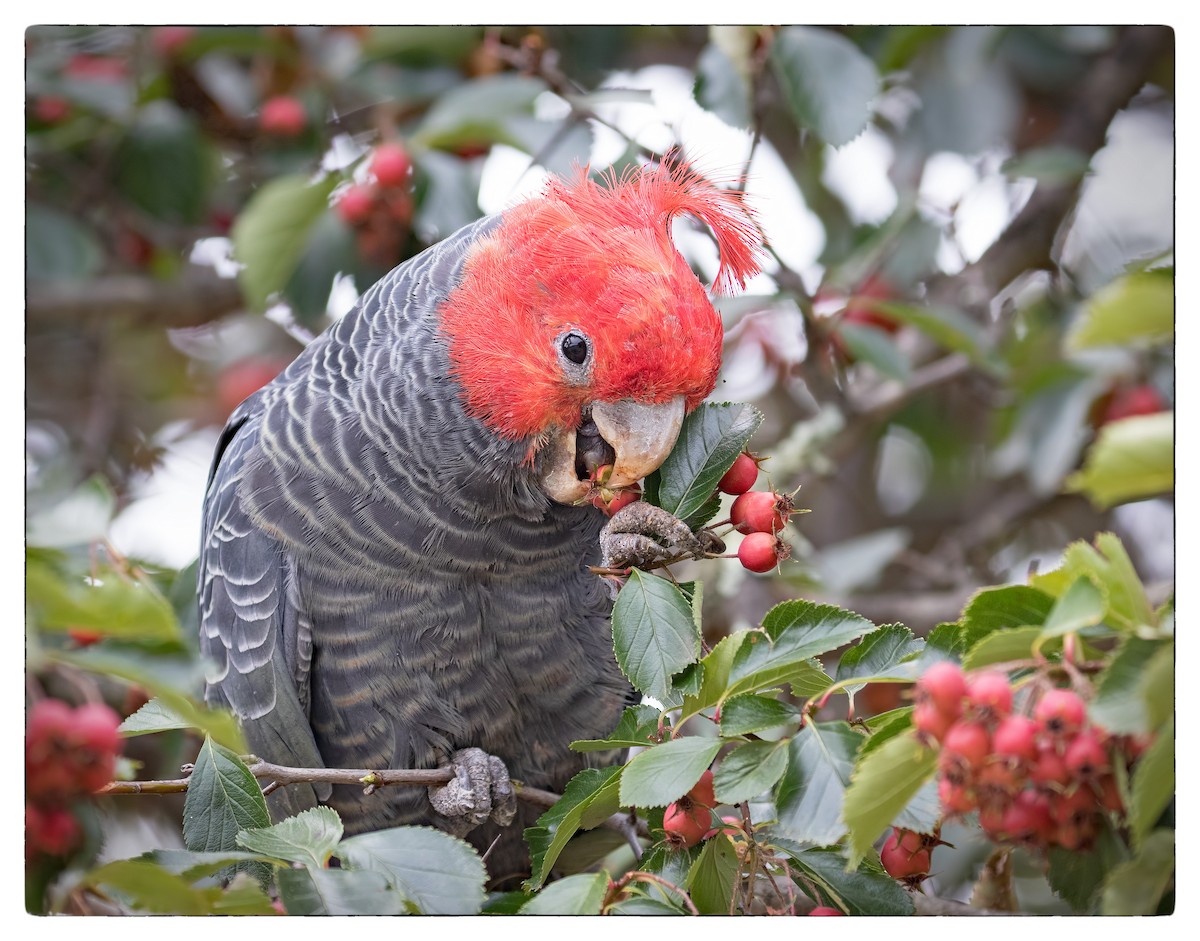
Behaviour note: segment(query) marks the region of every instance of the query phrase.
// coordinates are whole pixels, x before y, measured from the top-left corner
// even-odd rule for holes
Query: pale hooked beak
[[[614,452],[613,469],[605,487],[616,490],[632,484],[658,469],[674,446],[685,414],[685,397],[678,396],[665,404],[647,405],[627,399],[614,402],[596,402],[590,406],[590,417],[601,437]],[[576,461],[577,434],[574,429],[555,433],[546,449],[546,459],[541,476],[542,487],[550,497],[560,503],[572,504],[587,498],[594,485],[581,470]]]

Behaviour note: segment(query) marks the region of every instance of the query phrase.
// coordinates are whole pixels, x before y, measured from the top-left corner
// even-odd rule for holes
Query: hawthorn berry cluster
[[[355,230],[358,250],[369,261],[383,265],[393,264],[407,235],[414,208],[411,186],[413,162],[408,151],[400,141],[387,141],[378,145],[371,154],[369,166],[370,181],[352,184],[340,193],[335,204],[335,209],[340,219]]]
[[[97,791],[112,780],[116,759],[122,749],[118,728],[121,719],[111,708],[101,703],[88,703],[74,708],[57,699],[42,699],[30,708],[27,722],[25,752],[26,788],[25,824],[26,828],[26,859],[38,856],[64,857],[82,843],[83,831],[72,805],[76,801]]]
[[[1086,702],[1076,691],[1051,687],[1038,694],[1039,684],[1031,684],[1031,692],[1022,704],[1027,711],[1014,710],[1014,692],[1006,674],[997,670],[964,671],[948,661],[931,667],[917,682],[913,724],[922,736],[940,743],[938,792],[946,817],[978,812],[980,826],[993,842],[1019,844],[1040,851],[1055,846],[1077,851],[1090,847],[1105,814],[1122,814],[1123,807],[1114,772],[1118,763],[1132,764],[1147,744],[1131,737],[1119,737],[1088,721]]]
[[[790,496],[773,491],[751,491],[757,479],[759,459],[747,453],[742,453],[718,484],[718,491],[736,496],[730,510],[730,521],[744,537],[738,548],[738,558],[744,568],[757,573],[767,572],[790,556],[791,546],[777,536],[786,525],[795,508]]]

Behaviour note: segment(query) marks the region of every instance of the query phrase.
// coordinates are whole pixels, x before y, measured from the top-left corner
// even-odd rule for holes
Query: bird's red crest
[[[581,173],[572,181],[551,180],[542,195],[507,210],[500,226],[470,250],[461,281],[440,310],[442,330],[448,343],[452,374],[460,383],[469,411],[505,437],[532,437],[554,427],[574,427],[585,403],[630,398],[649,404],[684,395],[690,410],[712,391],[720,362],[722,323],[697,279],[670,240],[670,222],[676,215],[693,214],[714,232],[721,257],[714,289],[728,292],[759,272],[760,236],[741,192],[721,189],[687,166],[677,163],[606,174],[598,183]],[[565,375],[556,343],[572,329],[588,338],[587,376]]]

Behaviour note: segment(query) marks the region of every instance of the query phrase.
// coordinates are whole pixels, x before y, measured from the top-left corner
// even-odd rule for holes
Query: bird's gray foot
[[[456,778],[444,786],[428,787],[429,799],[434,810],[443,818],[442,828],[454,835],[462,837],[481,824],[491,821],[505,827],[513,821],[517,807],[516,794],[505,764],[499,758],[473,747],[454,752],[447,765],[455,770]]]
[[[620,569],[632,567],[647,568],[685,558],[702,559],[711,548],[695,535],[687,525],[663,509],[639,501],[624,507],[615,514],[601,532],[602,567]]]

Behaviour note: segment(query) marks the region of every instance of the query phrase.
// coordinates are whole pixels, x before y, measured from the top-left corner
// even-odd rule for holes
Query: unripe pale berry
[[[743,452],[739,454],[730,468],[722,477],[717,485],[717,489],[724,493],[732,495],[740,495],[749,491],[756,481],[758,476],[758,464],[750,455]]]
[[[781,561],[789,557],[791,547],[769,532],[752,532],[744,538],[738,548],[738,559],[745,568],[752,572],[763,573],[771,570]]]

